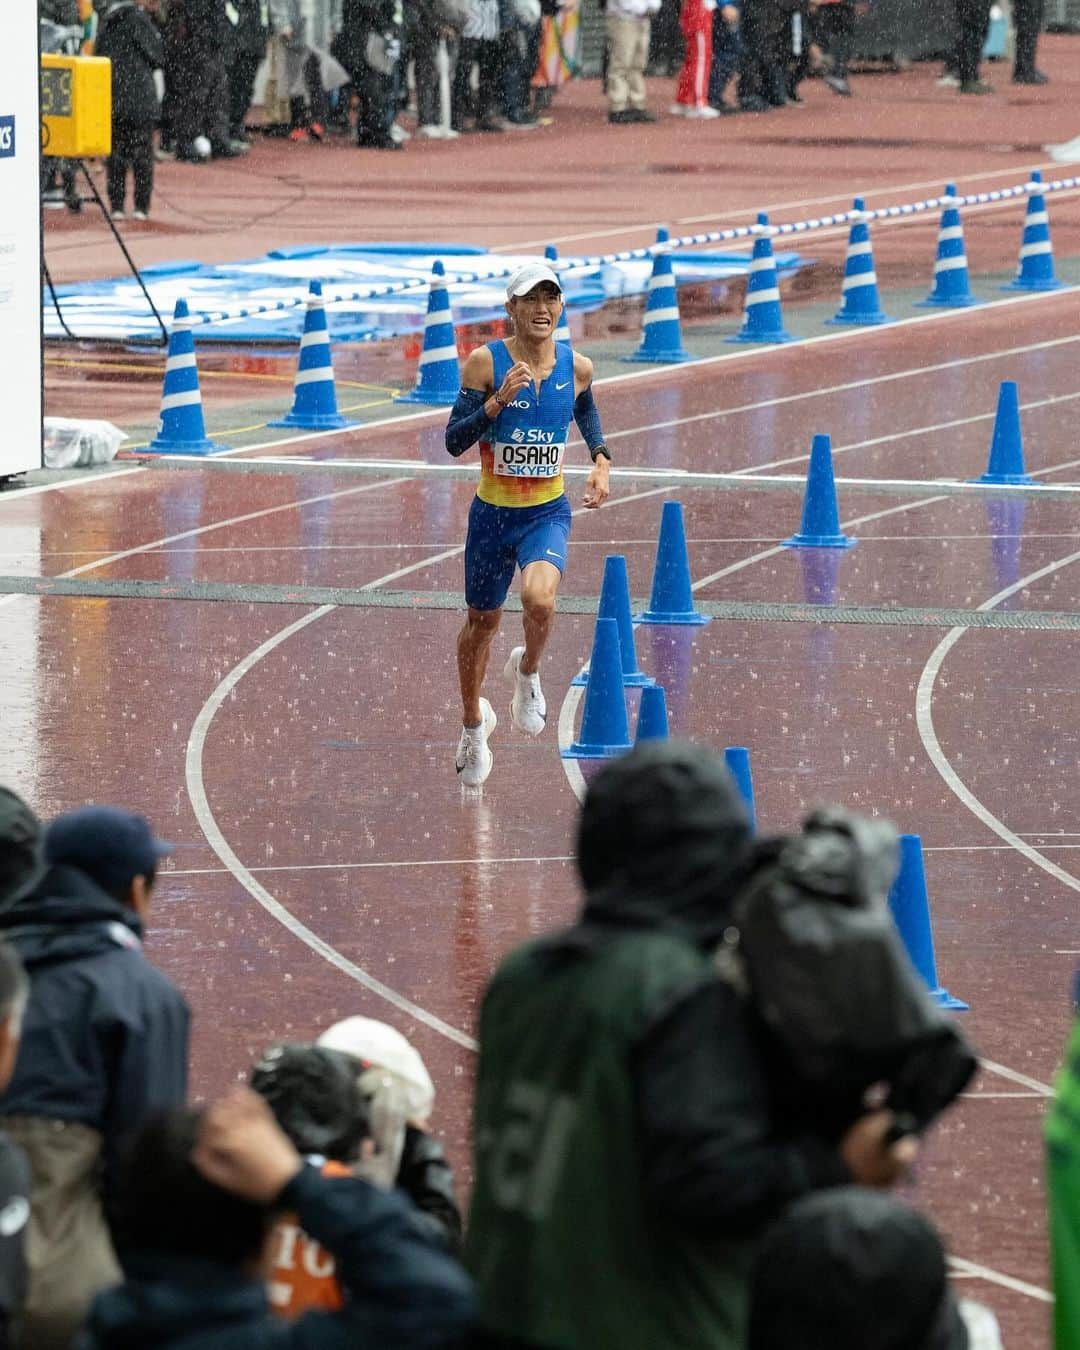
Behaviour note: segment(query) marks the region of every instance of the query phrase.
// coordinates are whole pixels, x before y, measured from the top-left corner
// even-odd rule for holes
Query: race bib
[[[565,443],[523,440],[519,442],[496,442],[493,447],[494,473],[499,476],[538,479],[556,478],[561,474]]]

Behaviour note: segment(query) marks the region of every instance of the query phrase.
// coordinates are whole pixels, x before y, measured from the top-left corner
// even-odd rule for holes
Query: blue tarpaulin
[[[422,330],[427,301],[427,283],[435,259],[443,261],[455,323],[488,322],[503,315],[506,275],[535,256],[497,254],[478,248],[444,243],[368,244],[283,248],[256,259],[217,265],[177,261],[143,267],[142,277],[159,311],[167,320],[179,298],[186,299],[197,324],[196,339],[246,343],[296,341],[303,329],[303,302],[310,280],[322,282],[331,336],[334,341],[361,341],[392,337]],[[109,337],[129,343],[158,337],[159,330],[133,277],[68,284],[56,288],[65,320],[76,336]],[[599,263],[566,255],[557,261],[568,310],[594,310],[614,298],[644,294],[652,266],[650,259]],[[736,253],[671,253],[676,284],[719,281],[748,272],[750,250]],[[58,339],[65,336],[47,292],[43,296],[45,337]],[[796,253],[777,253],[777,269],[796,269],[806,261]],[[420,283],[402,293],[370,294],[406,282]]]

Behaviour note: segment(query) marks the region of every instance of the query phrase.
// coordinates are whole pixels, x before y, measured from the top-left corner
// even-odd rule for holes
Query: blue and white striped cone
[[[1030,187],[1016,278],[1001,289],[1015,291],[1048,291],[1062,288],[1063,284],[1056,277],[1045,197],[1042,191],[1042,175],[1037,169],[1031,173]]]
[[[270,422],[268,426],[316,429],[338,429],[357,425],[338,412],[327,320],[321,282],[314,280],[309,284],[306,313],[294,386],[294,401],[290,412],[282,418]]]
[[[571,343],[571,335],[567,319],[567,313],[564,296],[564,305],[556,328],[553,336],[556,342]],[[549,262],[554,263],[558,260],[557,247],[549,243],[545,248],[544,255]]]
[[[636,352],[620,359],[629,362],[679,363],[690,359],[689,353],[683,348],[677,294],[668,247],[669,234],[666,228],[657,230],[657,242],[653,258],[653,267],[648,286],[648,299],[643,321],[642,343]]]
[[[950,201],[943,209],[939,230],[934,273],[934,286],[930,295],[923,301],[917,302],[918,307],[965,307],[978,303],[970,290],[962,223],[958,207]],[[955,184],[948,184],[945,189],[945,199],[956,199]]]
[[[425,325],[423,347],[419,361],[417,383],[411,392],[397,397],[395,402],[451,405],[455,402],[460,385],[460,373],[454,328],[445,278],[445,270],[441,259],[433,263]]]
[[[183,299],[177,299],[167,353],[160,412],[157,434],[147,447],[149,453],[189,455],[206,455],[228,449],[226,445],[211,441],[206,434],[198,377],[192,327],[187,302]]]
[[[762,230],[754,244],[748,281],[742,330],[724,340],[734,343],[786,343],[795,339],[784,329],[777,275],[772,247],[768,215],[763,212],[758,214],[758,225]]]
[[[855,221],[850,229],[842,288],[843,308],[831,319],[825,321],[829,325],[878,325],[889,321],[889,317],[881,310],[868,221],[864,218]],[[854,198],[853,211],[862,213],[866,210],[863,198]]]

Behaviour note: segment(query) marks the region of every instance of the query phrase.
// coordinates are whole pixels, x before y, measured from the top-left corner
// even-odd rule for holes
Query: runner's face
[[[515,331],[520,335],[535,339],[539,339],[553,334],[563,307],[563,299],[559,290],[549,282],[541,282],[525,295],[513,298],[508,307],[515,323]]]

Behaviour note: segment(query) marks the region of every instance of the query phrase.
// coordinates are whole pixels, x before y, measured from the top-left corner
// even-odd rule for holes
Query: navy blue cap
[[[116,894],[125,890],[137,875],[147,876],[155,871],[159,860],[173,851],[172,845],[156,838],[145,817],[119,808],[104,806],[86,806],[61,815],[48,825],[45,835],[45,856],[48,863],[72,866],[84,872],[108,893]]]

